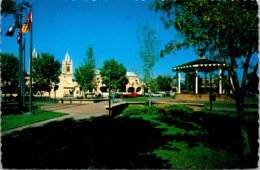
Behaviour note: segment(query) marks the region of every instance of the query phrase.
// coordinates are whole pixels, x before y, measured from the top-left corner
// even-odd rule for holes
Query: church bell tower
[[[65,76],[72,76],[73,72],[73,67],[72,69],[73,64],[72,60],[71,60],[69,55],[68,52],[67,52],[65,56],[65,60],[62,61],[62,74]]]

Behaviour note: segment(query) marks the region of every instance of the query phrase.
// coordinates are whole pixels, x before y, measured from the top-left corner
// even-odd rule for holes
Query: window
[[[71,67],[67,66],[67,72],[70,72],[70,68]]]

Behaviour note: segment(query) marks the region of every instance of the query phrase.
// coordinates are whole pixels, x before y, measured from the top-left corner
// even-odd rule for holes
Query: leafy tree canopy
[[[0,55],[1,57],[1,66],[0,64],[1,72],[1,77],[2,81],[18,81],[18,59],[12,54],[6,53],[4,53]]]
[[[86,58],[82,66],[81,66],[75,70],[75,74],[76,83],[77,81],[80,85],[81,88],[85,93],[87,90],[92,91],[95,85],[94,77],[95,79],[95,63],[94,59],[93,48],[91,47],[90,46],[87,50],[86,54]]]
[[[6,53],[2,53],[1,55],[0,53],[1,61],[0,67],[1,73],[2,90],[5,94],[8,93],[13,93],[17,90],[18,86],[18,59],[12,54]]]
[[[124,87],[128,82],[128,80],[126,76],[126,69],[123,65],[118,63],[115,59],[110,59],[112,60],[107,60],[105,61],[103,66],[100,71],[100,73],[102,77],[102,83],[108,85],[109,83],[109,75],[110,77],[110,84],[112,89],[120,89]]]
[[[143,78],[145,83],[148,85],[150,83],[152,76],[153,68],[156,63],[157,59],[158,61],[159,53],[158,49],[159,45],[159,42],[156,31],[154,30],[146,23],[137,30],[137,38],[140,44],[140,46],[139,55],[143,63],[142,69],[144,78]]]
[[[24,1],[20,1],[22,2],[18,4],[17,1],[13,0],[2,0],[1,5],[1,14],[3,14],[5,16],[10,14],[16,16],[20,13],[27,10],[28,8],[32,8],[30,7],[33,5],[28,2],[23,0]]]
[[[168,75],[162,76],[160,74],[157,78],[157,83],[160,91],[170,91],[172,88],[172,78]]]
[[[48,53],[42,53],[42,55],[37,57],[38,58],[33,58],[32,69],[32,76],[33,80],[35,83],[35,87],[37,86],[39,91],[50,91],[53,87],[54,85],[59,83],[59,77],[61,73],[60,69],[61,65],[59,62],[60,61],[55,60],[53,55]]]

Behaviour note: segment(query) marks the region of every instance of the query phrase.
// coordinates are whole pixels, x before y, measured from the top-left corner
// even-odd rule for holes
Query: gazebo
[[[222,94],[222,73],[223,69],[227,66],[223,63],[218,61],[211,60],[206,58],[200,58],[198,59],[193,61],[177,66],[173,68],[173,71],[178,73],[178,88],[177,93],[181,93],[181,72],[187,73],[188,72],[194,72],[196,73],[195,82],[195,94],[198,94],[198,74],[199,72],[203,72],[208,73],[208,72],[212,73],[214,71],[219,70],[219,94]],[[210,75],[210,80],[211,78],[211,73]],[[211,80],[210,81],[211,83]]]

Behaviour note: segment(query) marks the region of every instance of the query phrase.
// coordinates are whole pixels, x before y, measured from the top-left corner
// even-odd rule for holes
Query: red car
[[[141,96],[141,95],[135,92],[133,92],[126,95],[129,96],[127,97],[133,98]]]

